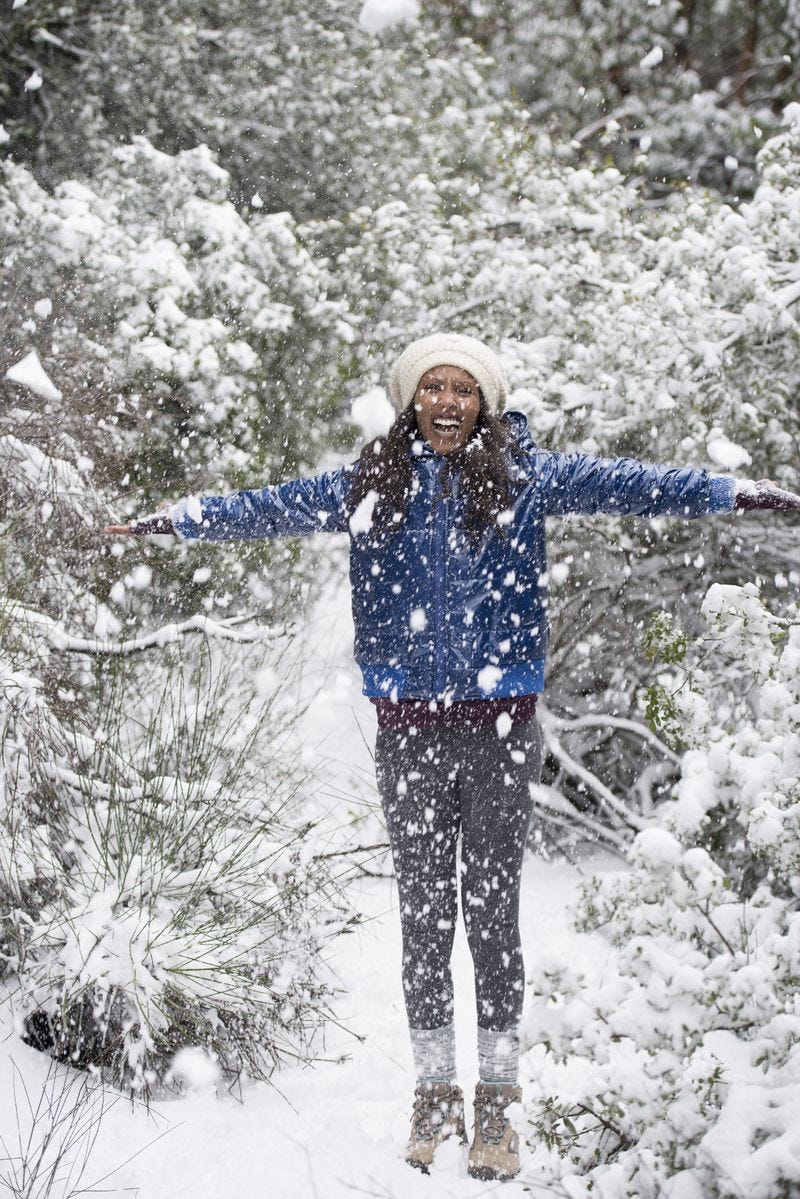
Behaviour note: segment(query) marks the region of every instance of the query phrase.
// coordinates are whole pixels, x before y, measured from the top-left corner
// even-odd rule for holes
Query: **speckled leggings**
[[[478,1027],[498,1031],[515,1028],[522,1012],[524,972],[518,923],[520,875],[532,810],[529,785],[539,781],[542,754],[540,731],[536,720],[517,725],[501,739],[494,729],[401,731],[379,729],[376,746],[376,772],[388,828],[399,892],[403,945],[403,988],[410,1027],[433,1030],[453,1022],[453,988],[450,963],[458,906],[458,874],[460,869],[462,909],[475,972]],[[458,860],[458,834],[462,838],[460,867]]]

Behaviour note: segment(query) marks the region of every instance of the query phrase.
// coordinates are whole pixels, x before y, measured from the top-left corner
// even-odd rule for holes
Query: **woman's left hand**
[[[783,489],[771,480],[759,480],[754,482],[744,481],[738,484],[733,509],[746,511],[760,509],[768,509],[784,511],[800,511],[800,495]]]

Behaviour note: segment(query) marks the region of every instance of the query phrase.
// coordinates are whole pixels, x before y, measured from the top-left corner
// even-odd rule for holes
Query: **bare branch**
[[[39,27],[34,31],[34,36],[36,40],[53,46],[80,59],[83,59],[92,57],[91,52],[71,45],[44,28]]]
[[[439,313],[440,320],[444,321],[448,321],[472,311],[486,306],[496,301],[497,296],[493,294],[477,296],[458,305],[446,308]]]
[[[578,130],[572,137],[573,142],[582,143],[605,129],[610,122],[624,119],[631,115],[635,115],[628,104],[623,104],[612,112],[604,115],[598,119]]]
[[[580,811],[560,792],[540,783],[531,789],[535,808],[539,809],[546,818],[567,829],[576,823],[586,829],[594,839],[601,840],[611,844],[617,850],[625,850],[627,843],[625,837],[614,829],[602,824],[589,815]]]
[[[357,846],[347,849],[338,850],[319,853],[312,855],[312,860],[320,860],[346,856],[350,856],[355,854],[388,850],[390,847],[388,842],[382,842],[364,846]]]
[[[49,639],[55,648],[71,652],[105,655],[123,655],[136,653],[177,641],[186,634],[201,633],[208,637],[213,637],[240,643],[269,642],[282,635],[283,631],[261,627],[248,630],[240,630],[233,627],[227,622],[219,622],[198,614],[178,624],[169,624],[149,634],[119,642],[80,638],[63,634],[59,637]]]

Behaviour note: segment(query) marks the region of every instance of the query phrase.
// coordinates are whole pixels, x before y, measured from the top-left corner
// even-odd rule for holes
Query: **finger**
[[[126,524],[127,525],[108,525],[103,528],[103,533],[111,535],[125,535],[131,533],[131,526]]]

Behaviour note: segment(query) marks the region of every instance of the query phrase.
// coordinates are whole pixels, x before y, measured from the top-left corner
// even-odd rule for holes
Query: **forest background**
[[[800,108],[797,98],[800,9],[796,0],[384,0],[66,3],[5,0],[0,27],[0,635],[2,783],[0,794],[0,967],[17,1020],[28,1039],[145,1097],[168,1083],[176,1049],[201,1045],[227,1070],[259,1077],[315,1050],[315,1031],[327,1015],[323,948],[354,919],[346,878],[373,868],[384,839],[369,782],[356,780],[332,816],[297,747],[299,654],[308,618],[344,571],[345,548],[335,539],[215,547],[211,556],[161,538],[134,545],[101,538],[102,524],[152,510],[161,499],[259,485],[338,464],[387,427],[386,364],[414,336],[448,326],[497,344],[537,442],[549,447],[699,465],[799,488]],[[797,534],[788,518],[753,515],[707,522],[564,519],[550,530],[553,640],[542,720],[547,752],[534,847],[556,857],[597,845],[627,858],[626,873],[587,886],[581,927],[602,929],[614,951],[602,980],[581,978],[568,962],[538,963],[531,983],[542,1004],[527,1033],[543,1081],[528,1110],[533,1142],[548,1149],[538,1168],[581,1195],[602,1179],[609,1195],[788,1195],[800,1176],[800,1146],[788,1134],[800,1095],[795,1045],[800,745]],[[742,1166],[728,1178],[709,1139],[734,1113]],[[760,1081],[746,1120],[736,1103],[741,1046]]]

